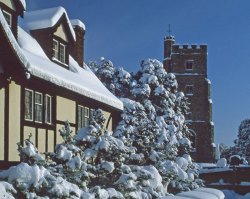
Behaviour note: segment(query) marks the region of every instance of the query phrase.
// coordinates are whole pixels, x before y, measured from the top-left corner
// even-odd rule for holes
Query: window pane
[[[42,104],[42,94],[36,93],[35,94],[35,103],[40,104]]]
[[[35,93],[35,121],[40,122],[42,122],[42,94],[40,93]]]
[[[77,125],[78,129],[82,128],[83,126],[83,107],[79,106],[78,107],[78,121]]]
[[[6,20],[6,21],[11,28],[11,14],[5,11],[3,11],[3,14]]]
[[[84,110],[84,125],[85,127],[89,125],[89,108],[85,107]]]
[[[35,121],[40,122],[42,122],[42,106],[37,104],[35,104]]]
[[[58,41],[54,40],[53,41],[53,57],[57,59],[58,59],[58,49],[59,45],[58,47]]]
[[[60,44],[59,55],[59,60],[63,63],[65,63],[65,46],[62,44]]]
[[[191,61],[186,61],[186,69],[188,70],[192,70],[193,68],[193,61],[189,60]]]
[[[45,122],[51,124],[51,96],[46,96],[46,100],[45,115]]]
[[[33,120],[33,92],[28,90],[25,90],[25,119],[28,120]]]
[[[191,85],[187,85],[186,88],[186,94],[193,94],[193,86]]]

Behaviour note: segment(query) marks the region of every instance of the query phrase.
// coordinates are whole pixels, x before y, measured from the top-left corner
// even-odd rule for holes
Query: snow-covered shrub
[[[30,134],[28,138],[24,141],[25,145],[23,146],[19,143],[17,143],[21,161],[24,162],[25,162],[31,165],[36,164],[40,165],[44,164],[45,160],[43,156],[40,154],[38,152],[37,148],[36,148],[31,140],[32,135]]]
[[[6,182],[2,181],[0,181],[0,198],[7,199],[15,199],[15,197],[14,197],[17,193],[17,192],[12,185]]]
[[[19,165],[11,167],[8,170],[0,172],[0,179],[8,181],[9,184],[4,184],[0,183],[0,189],[3,189],[3,184],[9,194],[11,193],[18,198],[58,198],[73,197],[80,198],[82,192],[77,185],[68,182],[64,179],[51,174],[49,170],[41,166],[35,165],[37,164],[31,166],[26,163],[20,163]],[[13,189],[12,184],[14,187]]]

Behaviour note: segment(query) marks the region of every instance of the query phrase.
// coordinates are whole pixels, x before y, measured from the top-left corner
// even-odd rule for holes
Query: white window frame
[[[194,60],[186,60],[185,65],[185,69],[188,71],[193,71]],[[187,68],[188,63],[192,63],[192,68]]]
[[[194,88],[194,86],[192,85],[186,85],[185,87],[185,91],[187,96],[193,96]],[[192,87],[192,93],[188,93],[187,90],[188,92],[187,88],[190,87]]]
[[[25,87],[25,91],[27,91],[31,92],[32,96],[32,98],[30,99],[32,99],[31,103],[32,107],[31,111],[32,113],[32,118],[31,119],[27,119],[25,116],[25,113],[24,116],[25,120],[28,121],[33,121],[34,117],[34,91],[29,89],[26,89]],[[26,104],[25,104],[24,105],[24,109],[26,109]],[[25,102],[25,100],[24,98],[24,104]],[[24,95],[25,97],[25,94]]]
[[[88,107],[83,106],[81,105],[77,105],[77,125],[78,131],[81,127],[82,128],[89,126],[90,116],[90,110],[92,110]],[[81,117],[80,119],[79,117],[79,108],[81,108]],[[81,122],[79,125],[79,118],[80,120]],[[88,124],[87,122],[88,120]]]
[[[37,115],[36,114],[37,110],[35,109],[36,105],[41,106],[41,121],[36,120],[36,117],[35,118],[34,116],[34,121],[37,123],[43,123],[43,106],[44,108],[43,103],[43,94],[40,92],[36,92],[35,90],[34,101],[34,107],[33,111],[35,116]],[[35,99],[35,95],[37,94],[41,96],[41,103],[37,103]]]
[[[57,61],[59,58],[59,41],[55,39],[53,39],[53,59],[54,57]],[[56,42],[57,46],[56,50],[54,47],[54,42]]]
[[[12,14],[4,10],[2,10],[4,16],[6,21],[11,29],[12,26]],[[9,22],[11,23],[9,24],[5,16],[6,15],[8,15],[10,20]]]
[[[88,107],[84,107],[84,127],[88,126],[89,125],[90,115],[90,109]],[[86,122],[88,119],[88,124],[86,124]],[[86,113],[87,112],[88,112],[87,116]],[[88,111],[86,111],[86,110],[87,110]]]
[[[45,96],[45,123],[50,124],[52,124],[52,96],[51,96],[47,94]],[[48,97],[50,100],[50,110],[49,108],[50,112],[49,117],[50,117],[50,121],[48,121],[48,116],[47,118],[48,113],[47,115],[48,108],[47,103]]]
[[[63,63],[64,65],[65,63],[65,59],[66,61],[65,57],[66,59],[66,45],[65,45],[61,43],[59,43],[59,51],[58,55],[59,61]],[[62,58],[62,53],[63,53],[63,57]],[[61,50],[63,49],[63,52]]]
[[[84,127],[83,125],[84,117],[84,106],[78,105],[77,105],[77,126],[78,130]],[[79,123],[79,116],[80,118],[79,112],[79,108],[81,108],[81,117],[80,122],[82,123]]]

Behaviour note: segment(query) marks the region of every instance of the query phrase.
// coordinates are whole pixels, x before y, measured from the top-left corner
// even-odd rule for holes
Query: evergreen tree
[[[175,76],[167,73],[163,67],[162,63],[157,60],[148,59],[141,62],[141,66],[139,71],[131,76],[129,84],[126,88],[130,88],[130,92],[126,92],[126,95],[118,95],[118,97],[126,97],[121,99],[124,104],[124,111],[122,115],[122,119],[114,132],[114,136],[122,140],[127,146],[135,148],[135,153],[130,155],[126,161],[130,164],[147,165],[153,165],[157,168],[161,175],[165,184],[169,186],[169,190],[176,192],[196,188],[201,185],[201,181],[196,177],[198,176],[197,167],[192,162],[187,154],[191,147],[191,143],[188,137],[190,133],[185,121],[185,115],[188,109],[187,99],[182,92],[177,92],[178,85]],[[116,85],[114,80],[118,78],[114,74],[112,83],[114,88],[121,87],[125,88],[123,84]],[[179,158],[186,163],[186,167],[181,168],[178,163]],[[102,70],[102,65],[95,64],[96,71]],[[97,75],[102,79],[99,75],[104,73],[98,72]],[[106,61],[114,68],[110,61]],[[106,84],[107,88],[110,88],[110,84]],[[105,61],[102,58],[101,63]]]
[[[241,123],[238,130],[238,134],[237,136],[238,138],[234,141],[235,145],[234,147],[235,149],[236,154],[241,156],[247,159],[248,163],[250,160],[250,119],[246,119],[241,122]]]

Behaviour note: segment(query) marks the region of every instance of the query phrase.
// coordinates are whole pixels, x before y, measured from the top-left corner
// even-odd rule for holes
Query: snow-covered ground
[[[225,194],[225,199],[250,199],[250,192],[246,194],[243,196],[238,194],[231,190],[223,190],[224,196]]]

